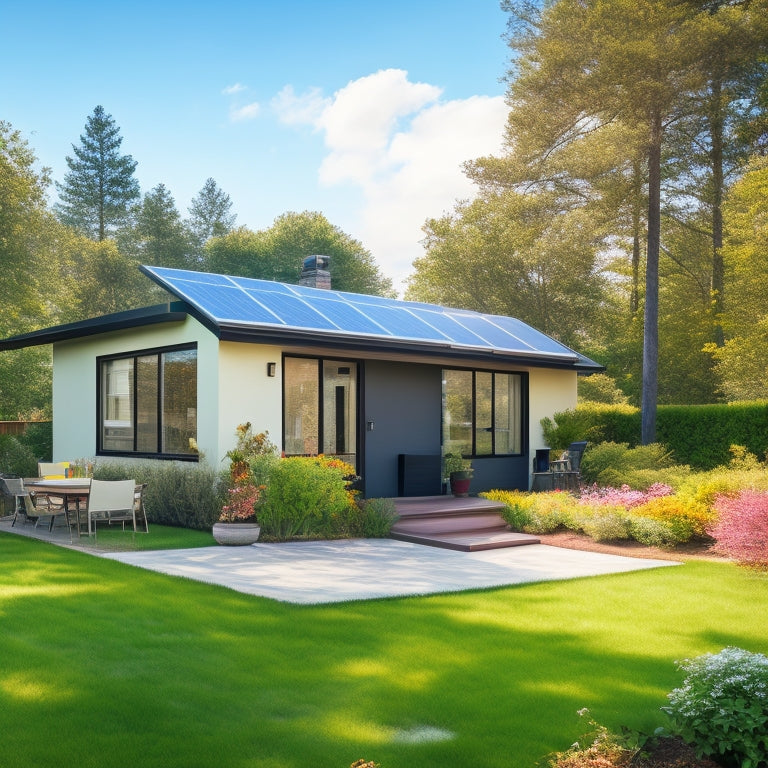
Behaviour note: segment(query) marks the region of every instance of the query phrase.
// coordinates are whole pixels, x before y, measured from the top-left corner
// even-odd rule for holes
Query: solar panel
[[[155,267],[143,267],[144,271],[170,292],[189,303],[216,323],[236,323],[241,326],[293,329],[297,331],[325,331],[331,338],[334,334],[374,338],[397,342],[432,344],[492,352],[540,353],[549,356],[555,355],[569,362],[578,361],[576,353],[548,336],[517,319],[388,298],[292,285],[257,279]]]

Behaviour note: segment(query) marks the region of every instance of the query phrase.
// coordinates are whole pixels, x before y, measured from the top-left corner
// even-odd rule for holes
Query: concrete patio
[[[21,524],[11,528],[10,518],[0,520],[0,532],[27,536],[157,572],[222,586],[241,592],[291,603],[314,604],[442,593],[620,573],[676,565],[673,561],[644,559],[566,549],[539,544],[473,552],[462,552],[389,539],[362,539],[308,542],[263,543],[242,547],[214,547],[180,550],[115,552],[100,551],[92,540],[70,543],[69,533],[61,527],[49,532],[44,528]]]

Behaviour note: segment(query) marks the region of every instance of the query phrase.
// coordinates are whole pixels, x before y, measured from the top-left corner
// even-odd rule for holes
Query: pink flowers
[[[670,486],[657,482],[644,491],[635,490],[624,484],[619,488],[608,487],[600,488],[596,485],[583,488],[578,500],[582,504],[598,506],[610,506],[623,507],[629,509],[642,505],[652,499],[673,495],[673,490]]]
[[[745,565],[768,570],[768,493],[746,490],[734,497],[726,496],[718,497],[714,506],[718,516],[717,522],[707,532],[716,540],[715,551],[732,558]]]
[[[247,483],[228,488],[229,503],[223,506],[219,518],[220,522],[245,522],[254,521],[256,514],[255,507],[259,500],[263,486],[257,486]]]

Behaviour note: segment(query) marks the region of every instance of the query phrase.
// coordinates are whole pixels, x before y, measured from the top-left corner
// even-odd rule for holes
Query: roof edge
[[[10,337],[0,340],[0,351],[10,350],[42,345],[142,326],[172,322],[181,322],[191,314],[190,307],[182,300],[139,309],[129,310],[80,321],[73,322]]]

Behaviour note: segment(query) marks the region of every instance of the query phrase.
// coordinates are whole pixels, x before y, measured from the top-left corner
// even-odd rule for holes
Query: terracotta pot
[[[452,494],[457,497],[467,497],[468,495],[472,477],[472,473],[468,471],[458,471],[450,474],[450,484]]]
[[[220,545],[235,546],[251,545],[257,542],[260,534],[260,525],[257,523],[236,523],[218,522],[213,525],[213,534],[214,538]]]

